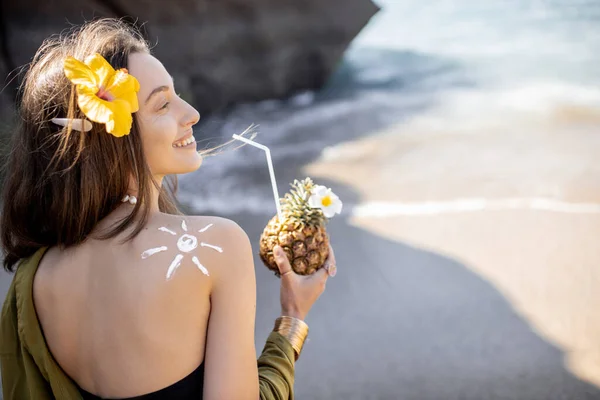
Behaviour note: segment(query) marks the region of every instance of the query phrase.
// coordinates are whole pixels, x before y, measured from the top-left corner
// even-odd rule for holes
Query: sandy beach
[[[597,310],[600,303],[600,248],[597,242],[600,232],[600,165],[596,162],[600,141],[586,119],[569,118],[568,124],[544,120],[522,122],[527,135],[504,129],[501,122],[471,129],[457,123],[458,129],[436,128],[429,119],[390,128],[378,135],[328,148],[320,159],[305,168],[305,172],[332,185],[354,190],[360,203],[347,213],[347,220],[332,224],[332,236],[341,258],[338,277],[328,287],[334,306],[326,300],[317,306],[318,324],[344,337],[345,346],[332,356],[327,374],[367,395],[348,398],[457,399],[600,399],[600,315]],[[376,387],[380,381],[376,397],[368,397],[368,387]],[[354,376],[362,359],[369,368]],[[322,353],[333,344],[320,343]],[[318,385],[313,375],[308,386]]]
[[[513,310],[532,330],[537,336],[563,352],[565,368],[578,377],[600,386],[600,346],[597,339],[600,334],[600,320],[597,308],[600,302],[598,262],[600,255],[597,239],[600,232],[600,215],[569,215],[543,211],[489,211],[429,217],[395,217],[384,221],[366,218],[357,218],[352,221],[353,225],[412,246],[444,255],[460,262],[472,273],[484,280],[501,295]]]
[[[554,228],[554,241],[561,241],[563,228],[575,235],[587,235],[597,231],[598,219],[559,217],[545,214],[513,211],[442,217],[395,217],[384,220],[362,219],[332,221],[329,228],[339,265],[338,275],[329,282],[326,291],[307,319],[311,328],[310,339],[297,366],[297,398],[356,399],[593,399],[600,395],[596,382],[598,377],[597,315],[592,304],[598,304],[598,294],[594,293],[589,260],[599,257],[592,238],[582,245],[573,240],[561,244],[566,249],[559,258],[552,250],[553,242],[541,250],[536,235]],[[278,311],[278,282],[257,260],[258,295],[256,344],[259,351]],[[234,216],[253,238],[257,238],[263,217]]]

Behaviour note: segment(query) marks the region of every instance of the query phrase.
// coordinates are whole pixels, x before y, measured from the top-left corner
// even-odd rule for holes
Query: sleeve
[[[258,366],[260,396],[260,400],[294,400],[294,393],[293,388],[294,384],[295,356],[294,350],[288,340],[277,332],[271,332],[267,340],[264,348],[257,362]]]
[[[0,367],[2,382],[2,391],[4,400],[16,400],[29,399],[50,400],[52,396],[32,357],[23,347],[19,338],[18,315],[15,288],[15,278],[12,283],[5,300],[0,319]]]

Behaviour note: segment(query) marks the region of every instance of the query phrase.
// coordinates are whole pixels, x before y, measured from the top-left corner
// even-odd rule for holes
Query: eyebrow
[[[152,97],[154,95],[161,92],[168,91],[169,89],[169,87],[165,85],[155,88],[155,89],[150,93],[145,102],[145,104],[149,104],[148,103]]]

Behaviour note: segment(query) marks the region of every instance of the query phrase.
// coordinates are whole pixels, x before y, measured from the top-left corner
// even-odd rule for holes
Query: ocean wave
[[[493,85],[482,86],[474,90],[460,90],[446,93],[440,97],[435,108],[414,118],[413,123],[429,128],[438,127],[461,129],[476,129],[498,125],[512,125],[517,129],[519,123],[538,124],[532,129],[551,131],[555,129],[576,128],[583,125],[595,125],[600,123],[600,87],[590,87],[566,81],[534,81],[515,82],[510,85],[497,86]],[[547,125],[558,124],[553,128]],[[482,134],[486,131],[481,129]]]
[[[271,148],[280,191],[285,183],[299,177],[302,167],[319,158],[335,157],[338,144],[378,133],[393,125],[396,135],[419,135],[425,132],[462,132],[481,136],[501,128],[524,135],[571,132],[575,129],[596,129],[600,122],[600,57],[592,45],[600,38],[600,4],[582,0],[558,0],[554,2],[529,2],[492,0],[488,2],[435,0],[426,5],[415,0],[404,2],[381,0],[383,9],[352,44],[339,68],[321,91],[303,92],[288,99],[263,101],[252,104],[242,104],[224,113],[207,117],[199,128],[199,139],[215,144],[223,143],[252,124],[259,124],[257,141]],[[199,212],[208,211],[220,213],[239,212],[274,213],[275,208],[264,153],[254,148],[244,148],[206,160],[200,171],[181,178],[181,200]],[[585,10],[575,16],[573,10]]]

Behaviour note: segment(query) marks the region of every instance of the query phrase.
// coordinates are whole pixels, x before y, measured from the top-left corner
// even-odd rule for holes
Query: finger
[[[326,266],[322,267],[324,268],[320,268],[312,275],[312,279],[316,280],[320,282],[324,285],[328,279],[329,273]]]
[[[333,277],[336,275],[337,271],[337,266],[334,264],[328,261],[325,264],[323,269],[325,269],[329,277]]]
[[[334,277],[336,276],[337,272],[337,266],[334,264],[330,266],[328,270],[328,275],[333,278]]]
[[[329,245],[329,253],[327,259],[328,262],[333,265],[337,265],[336,264],[335,254],[333,249],[331,245]]]
[[[324,266],[328,273],[329,277],[333,277],[335,276],[337,272],[337,268],[335,256],[333,249],[330,244],[329,249],[329,254],[326,262]]]
[[[281,246],[277,245],[273,248],[273,253],[275,261],[277,265],[281,276],[285,276],[293,272],[291,266],[287,257]]]

